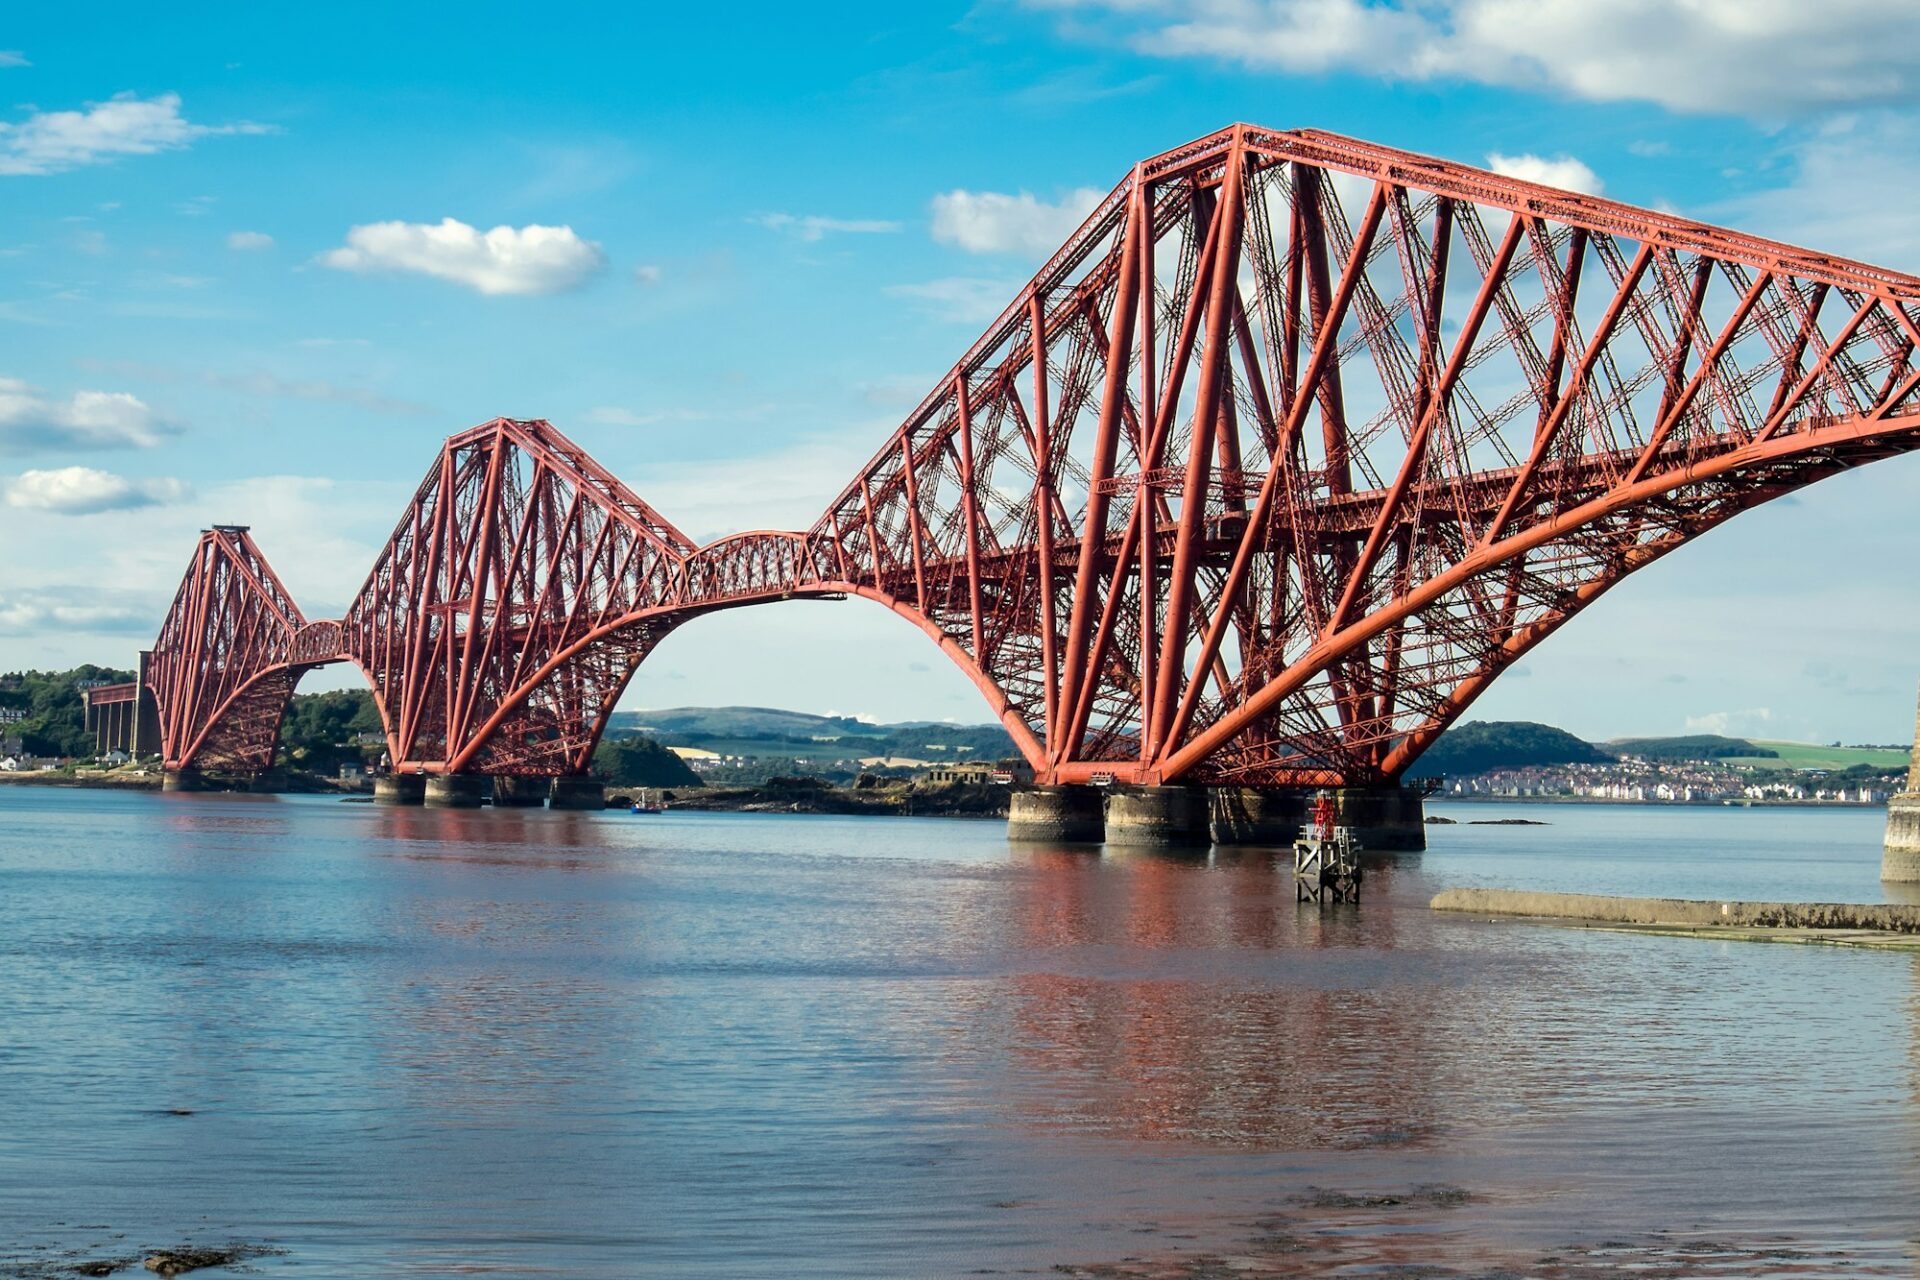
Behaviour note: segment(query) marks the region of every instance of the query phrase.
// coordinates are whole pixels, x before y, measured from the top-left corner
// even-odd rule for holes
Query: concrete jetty
[[[1739,939],[1895,947],[1920,950],[1920,905],[1735,901],[1646,898],[1492,889],[1448,889],[1435,896],[1429,905],[1434,911],[1536,919],[1649,932],[1697,934]]]

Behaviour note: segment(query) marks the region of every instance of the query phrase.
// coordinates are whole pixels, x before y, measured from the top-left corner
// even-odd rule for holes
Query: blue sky
[[[94,5],[83,24],[49,6],[15,7],[0,26],[0,668],[126,660],[155,630],[197,529],[213,521],[248,523],[310,616],[331,616],[349,599],[442,435],[500,414],[549,417],[698,539],[746,527],[807,524],[1076,220],[1134,161],[1235,120],[1320,128],[1575,185],[1914,271],[1920,264],[1910,196],[1920,145],[1920,18],[1907,3],[1696,0],[1426,0],[1412,7],[1341,0],[1011,0],[970,5],[632,6],[388,6]],[[1495,686],[1475,714],[1551,721],[1592,736],[1709,728],[1819,740],[1906,741],[1920,663],[1920,611],[1903,570],[1920,551],[1919,464],[1896,459],[1755,512],[1630,580]],[[704,619],[672,637],[642,670],[625,705],[756,702],[892,718],[985,719],[977,694],[917,632],[869,605],[785,605]]]

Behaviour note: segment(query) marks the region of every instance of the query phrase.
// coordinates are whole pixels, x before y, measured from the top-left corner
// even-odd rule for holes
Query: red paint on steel
[[[370,679],[399,769],[536,775],[580,772],[634,669],[666,634],[699,613],[778,599],[858,595],[916,622],[976,682],[1042,782],[1362,784],[1396,779],[1495,676],[1624,576],[1742,510],[1864,462],[1920,448],[1920,278],[1316,131],[1276,132],[1239,124],[1135,166],[806,531],[741,533],[700,548],[546,422],[498,419],[448,439],[342,620],[306,623],[242,529],[206,533],[156,644],[151,674],[171,766],[266,767],[293,681],[319,662],[354,661]]]

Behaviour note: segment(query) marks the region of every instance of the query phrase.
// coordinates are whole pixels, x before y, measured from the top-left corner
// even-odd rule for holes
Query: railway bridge
[[[315,665],[352,662],[373,688],[394,766],[387,797],[470,804],[490,774],[497,798],[597,804],[587,760],[627,680],[663,636],[703,613],[798,597],[864,597],[918,626],[972,679],[1033,769],[1037,786],[1015,798],[1016,830],[1066,839],[1263,839],[1295,822],[1306,790],[1328,787],[1376,843],[1419,843],[1419,798],[1400,784],[1415,759],[1501,672],[1625,576],[1743,511],[1837,473],[1920,446],[1920,279],[1842,258],[1322,132],[1236,125],[1135,165],[805,531],[744,533],[699,546],[546,421],[495,420],[447,439],[342,618],[307,620],[244,527],[206,530],[133,691],[149,707],[170,776],[269,768],[293,687]]]

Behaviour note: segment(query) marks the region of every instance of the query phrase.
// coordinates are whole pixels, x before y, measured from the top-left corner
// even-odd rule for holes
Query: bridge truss
[[[797,596],[861,595],[917,623],[974,679],[1042,780],[1310,785],[1391,782],[1504,669],[1627,574],[1749,507],[1920,442],[1920,280],[1803,249],[1318,132],[1234,127],[1135,166],[807,531],[742,534],[699,548],[547,423],[500,420],[449,439],[343,621],[306,625],[250,545],[206,536],[156,647],[155,682],[173,764],[256,763],[298,674],[318,660],[353,660],[374,685],[394,759],[410,770],[542,774],[580,772],[625,682],[662,636],[699,612]]]

